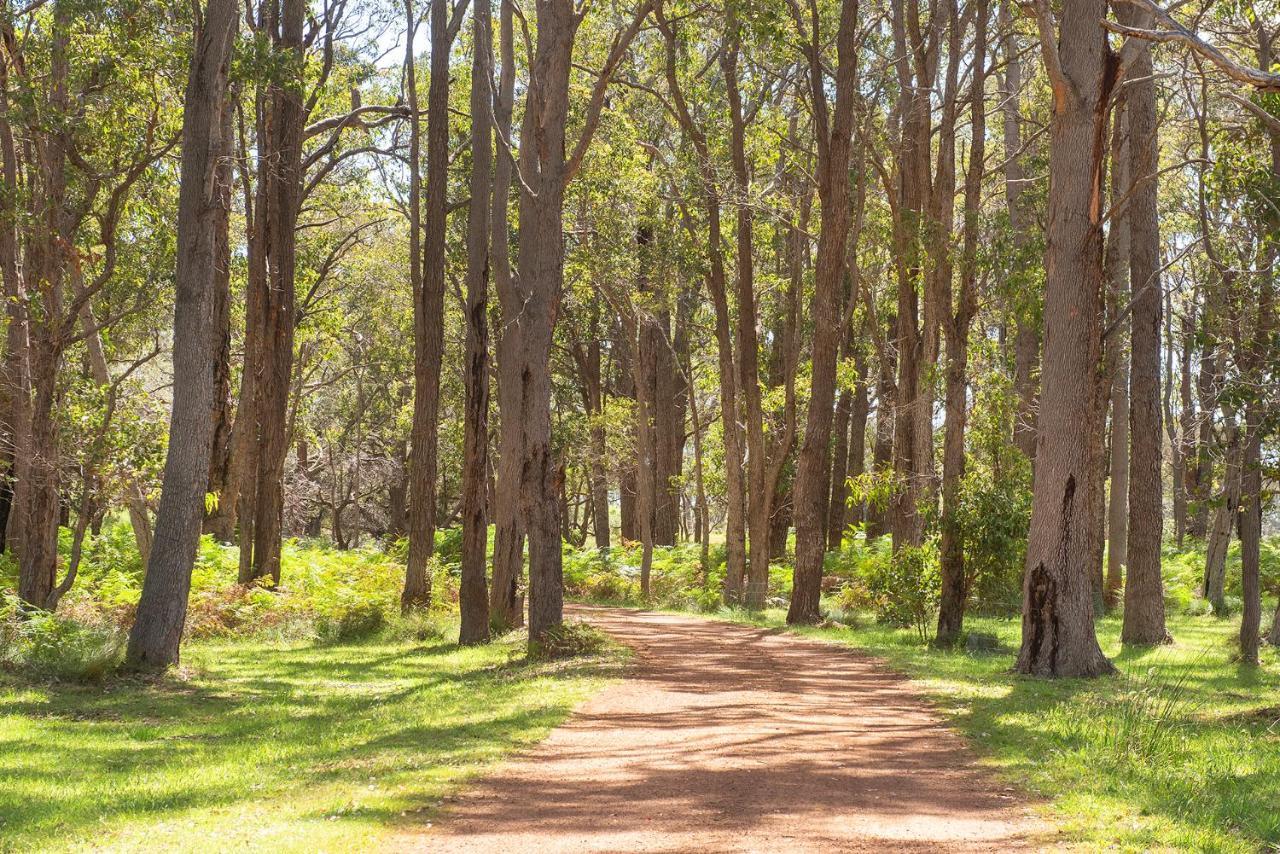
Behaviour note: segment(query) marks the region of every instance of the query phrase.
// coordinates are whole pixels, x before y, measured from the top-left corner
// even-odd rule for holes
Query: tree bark
[[[1160,369],[1162,292],[1160,284],[1160,244],[1157,199],[1159,157],[1156,91],[1150,47],[1140,51],[1125,72],[1131,82],[1127,84],[1126,111],[1129,130],[1130,188],[1126,214],[1130,231],[1131,343],[1130,400],[1131,469],[1129,478],[1127,566],[1122,641],[1127,644],[1156,644],[1170,641],[1166,627],[1160,551],[1163,528],[1162,426]],[[1140,11],[1121,4],[1121,21],[1139,22]]]
[[[1101,358],[1103,182],[1106,150],[1107,109],[1116,69],[1099,22],[1106,13],[1105,0],[1065,0],[1057,34],[1045,10],[1039,12],[1042,48],[1050,75],[1054,103],[1050,129],[1050,180],[1046,260],[1045,343],[1032,506],[1024,585],[1022,644],[1015,671],[1036,676],[1094,676],[1114,671],[1096,640],[1090,574],[1092,570],[1091,482],[1096,476],[1090,442],[1099,425],[1097,369]]]
[[[489,365],[488,348],[488,296],[492,163],[491,92],[490,45],[491,14],[489,0],[473,0],[472,82],[470,95],[472,164],[467,242],[466,309],[467,322],[466,345],[462,530],[463,534],[459,599],[461,621],[459,642],[465,645],[488,641],[490,628],[486,575],[488,523],[486,500],[488,457]]]
[[[953,297],[949,275],[945,282],[943,326],[946,344],[945,399],[946,415],[944,439],[940,557],[941,591],[936,641],[941,646],[951,646],[960,639],[971,580],[965,562],[964,537],[959,515],[961,492],[966,468],[965,433],[967,420],[968,342],[972,320],[977,308],[979,221],[985,160],[986,115],[984,102],[988,15],[987,0],[977,0],[969,97],[972,139],[964,187],[963,251],[961,261],[959,293]],[[964,33],[958,31],[961,22],[952,19],[951,51],[959,52]],[[954,71],[948,71],[949,82],[954,79]]]
[[[1211,603],[1214,613],[1221,617],[1226,615],[1225,587],[1226,557],[1232,530],[1236,523],[1242,487],[1242,445],[1233,414],[1228,413],[1226,428],[1226,459],[1222,491],[1207,535],[1205,572],[1201,587],[1201,595]]]
[[[238,5],[232,0],[208,0],[203,19],[198,22],[184,105],[183,148],[178,209],[174,355],[174,389],[169,442],[154,542],[127,651],[127,661],[134,668],[161,669],[177,663],[187,609],[191,575],[200,536],[213,435],[217,384],[215,369],[220,339],[216,305],[225,295],[229,257],[227,250],[229,157],[231,128],[226,103],[230,52],[238,17]]]
[[[430,0],[431,57],[428,90],[426,201],[422,208],[421,268],[414,291],[415,354],[414,397],[410,468],[409,543],[405,583],[400,600],[405,611],[429,606],[431,598],[431,581],[427,564],[434,550],[437,504],[437,448],[440,377],[443,348],[443,314],[448,143],[449,54],[453,39],[448,27],[449,0]],[[416,83],[411,80],[409,90],[411,117],[411,183],[417,171],[416,142],[417,113]],[[411,184],[411,229],[417,226],[412,222],[417,194]],[[411,29],[417,26],[412,17],[412,0],[406,0]],[[413,75],[414,65],[407,60],[407,73]],[[411,235],[411,263],[415,263],[413,239]]]
[[[833,106],[829,112],[821,52],[822,41],[816,11],[811,20],[807,51],[809,92],[818,154],[816,176],[821,207],[821,222],[815,269],[815,281],[810,313],[813,323],[811,394],[807,412],[804,440],[799,452],[793,502],[796,533],[796,550],[792,597],[786,621],[790,624],[814,623],[820,618],[819,608],[825,543],[823,529],[836,375],[836,354],[842,331],[838,304],[850,218],[849,192],[850,188],[849,162],[854,127],[858,74],[858,0],[841,0]],[[797,13],[796,25],[803,33],[804,25]]]
[[[513,154],[505,144],[510,140],[514,99],[513,0],[501,0],[499,23],[499,47],[501,69],[494,107],[496,135],[500,141],[494,169],[492,255],[495,289],[499,298],[502,322],[496,344],[498,366],[500,430],[497,475],[497,500],[494,508],[495,538],[490,596],[490,619],[496,631],[504,631],[523,624],[523,608],[519,590],[523,569],[524,535],[519,496],[523,441],[520,410],[519,369],[521,298],[513,280],[509,251],[509,199],[514,167]]]
[[[726,570],[723,593],[725,604],[737,604],[741,598],[746,566],[746,549],[744,524],[745,488],[742,475],[743,463],[742,433],[738,418],[738,374],[732,338],[722,243],[720,193],[707,137],[691,116],[677,76],[677,44],[674,26],[663,18],[660,5],[657,18],[666,43],[665,74],[678,119],[685,134],[693,145],[698,156],[703,202],[707,219],[707,285],[713,302],[719,373],[721,419],[724,438],[726,502]]]
[[[1106,574],[1102,592],[1102,606],[1109,611],[1119,606],[1127,561],[1130,433],[1129,428],[1129,356],[1127,345],[1130,317],[1120,315],[1130,297],[1130,230],[1129,207],[1124,203],[1131,188],[1130,149],[1126,101],[1122,95],[1113,107],[1111,147],[1112,177],[1110,184],[1111,225],[1106,238],[1104,258],[1108,316],[1117,325],[1105,344],[1103,377],[1110,377],[1109,397],[1110,409],[1109,501],[1106,508]]]

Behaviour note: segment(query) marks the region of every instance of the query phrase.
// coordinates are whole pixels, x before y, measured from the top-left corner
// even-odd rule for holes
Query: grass
[[[997,635],[1000,646],[993,654],[936,650],[921,644],[913,631],[856,620],[853,625],[796,629],[801,634],[856,647],[876,655],[911,677],[953,727],[964,733],[987,763],[1027,791],[1048,800],[1052,818],[1070,841],[1081,843],[1086,850],[1248,852],[1280,850],[1280,654],[1268,647],[1261,668],[1246,668],[1232,661],[1238,621],[1176,614],[1168,619],[1175,645],[1125,650],[1119,642],[1120,621],[1109,616],[1098,623],[1100,642],[1122,671],[1118,677],[1095,680],[1033,680],[1009,673],[1021,630],[1017,620],[978,618],[967,620],[967,629]],[[722,617],[772,626],[783,626],[784,612],[773,610],[756,615],[723,611]]]
[[[515,634],[488,646],[464,648],[439,640],[402,640],[384,637],[349,645],[243,641],[196,642],[185,649],[183,677],[150,682],[119,679],[100,686],[24,683],[0,674],[0,850],[201,850],[246,847],[272,851],[371,850],[390,835],[423,828],[443,799],[468,779],[511,752],[540,740],[580,702],[612,676],[622,654],[616,649],[585,659],[535,663],[524,658],[522,637]]]

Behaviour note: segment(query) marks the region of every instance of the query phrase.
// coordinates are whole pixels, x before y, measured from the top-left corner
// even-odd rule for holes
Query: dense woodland
[[[281,543],[326,540],[338,549],[376,546],[403,561],[401,607],[407,612],[457,600],[463,644],[526,624],[533,644],[562,624],[566,559],[637,542],[639,597],[652,601],[655,551],[681,544],[705,600],[759,610],[785,596],[790,624],[819,623],[829,595],[855,596],[829,570],[848,549],[888,549],[882,585],[941,647],[964,638],[966,610],[1022,612],[1019,673],[1093,677],[1113,670],[1094,633],[1098,616],[1121,610],[1126,645],[1167,642],[1165,554],[1204,543],[1196,596],[1239,622],[1239,657],[1255,664],[1265,636],[1280,643],[1279,574],[1264,558],[1280,444],[1280,340],[1275,301],[1280,224],[1280,7],[1261,2],[898,0],[641,0],[637,3],[329,0],[4,1],[0,11],[0,272],[6,298],[0,412],[0,531],[19,612],[51,611],[89,581],[77,575],[95,545],[126,523],[144,576],[127,612],[129,667],[155,670],[178,662],[200,538],[238,546],[237,589],[288,589]]]

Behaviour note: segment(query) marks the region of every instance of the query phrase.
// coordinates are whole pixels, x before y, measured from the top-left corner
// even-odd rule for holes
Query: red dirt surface
[[[532,751],[504,764],[463,794],[436,820],[434,828],[405,842],[408,851],[515,854],[554,852],[687,852],[978,851],[1044,850],[1047,832],[1017,796],[974,765],[974,757],[902,677],[854,651],[770,630],[689,617],[627,610],[578,607],[571,611],[636,650],[626,679],[603,690]]]

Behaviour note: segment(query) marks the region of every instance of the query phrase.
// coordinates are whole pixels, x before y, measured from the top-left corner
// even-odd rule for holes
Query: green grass
[[[988,654],[935,650],[921,644],[912,629],[895,629],[858,619],[853,627],[804,628],[799,633],[868,650],[911,678],[947,719],[975,745],[983,759],[1028,792],[1048,799],[1050,816],[1071,840],[1089,850],[1254,852],[1280,849],[1280,657],[1275,649],[1264,649],[1262,668],[1246,668],[1232,661],[1238,621],[1176,614],[1168,619],[1175,645],[1127,650],[1119,644],[1120,620],[1106,617],[1097,625],[1102,646],[1121,670],[1120,676],[1095,680],[1036,680],[1010,674],[1021,628],[1016,620],[981,618],[967,620],[967,629],[997,634],[1001,650]],[[721,613],[731,619],[781,627],[785,612],[769,611],[763,614]]]
[[[342,646],[254,641],[192,643],[184,652],[185,675],[156,682],[116,680],[99,687],[22,683],[0,674],[0,850],[201,850],[249,847],[259,850],[376,850],[379,838],[425,825],[444,796],[512,751],[539,741],[580,702],[612,676],[623,653],[616,650],[591,658],[535,664],[524,659],[522,636],[514,635],[488,646],[462,649],[448,642],[381,639]]]

